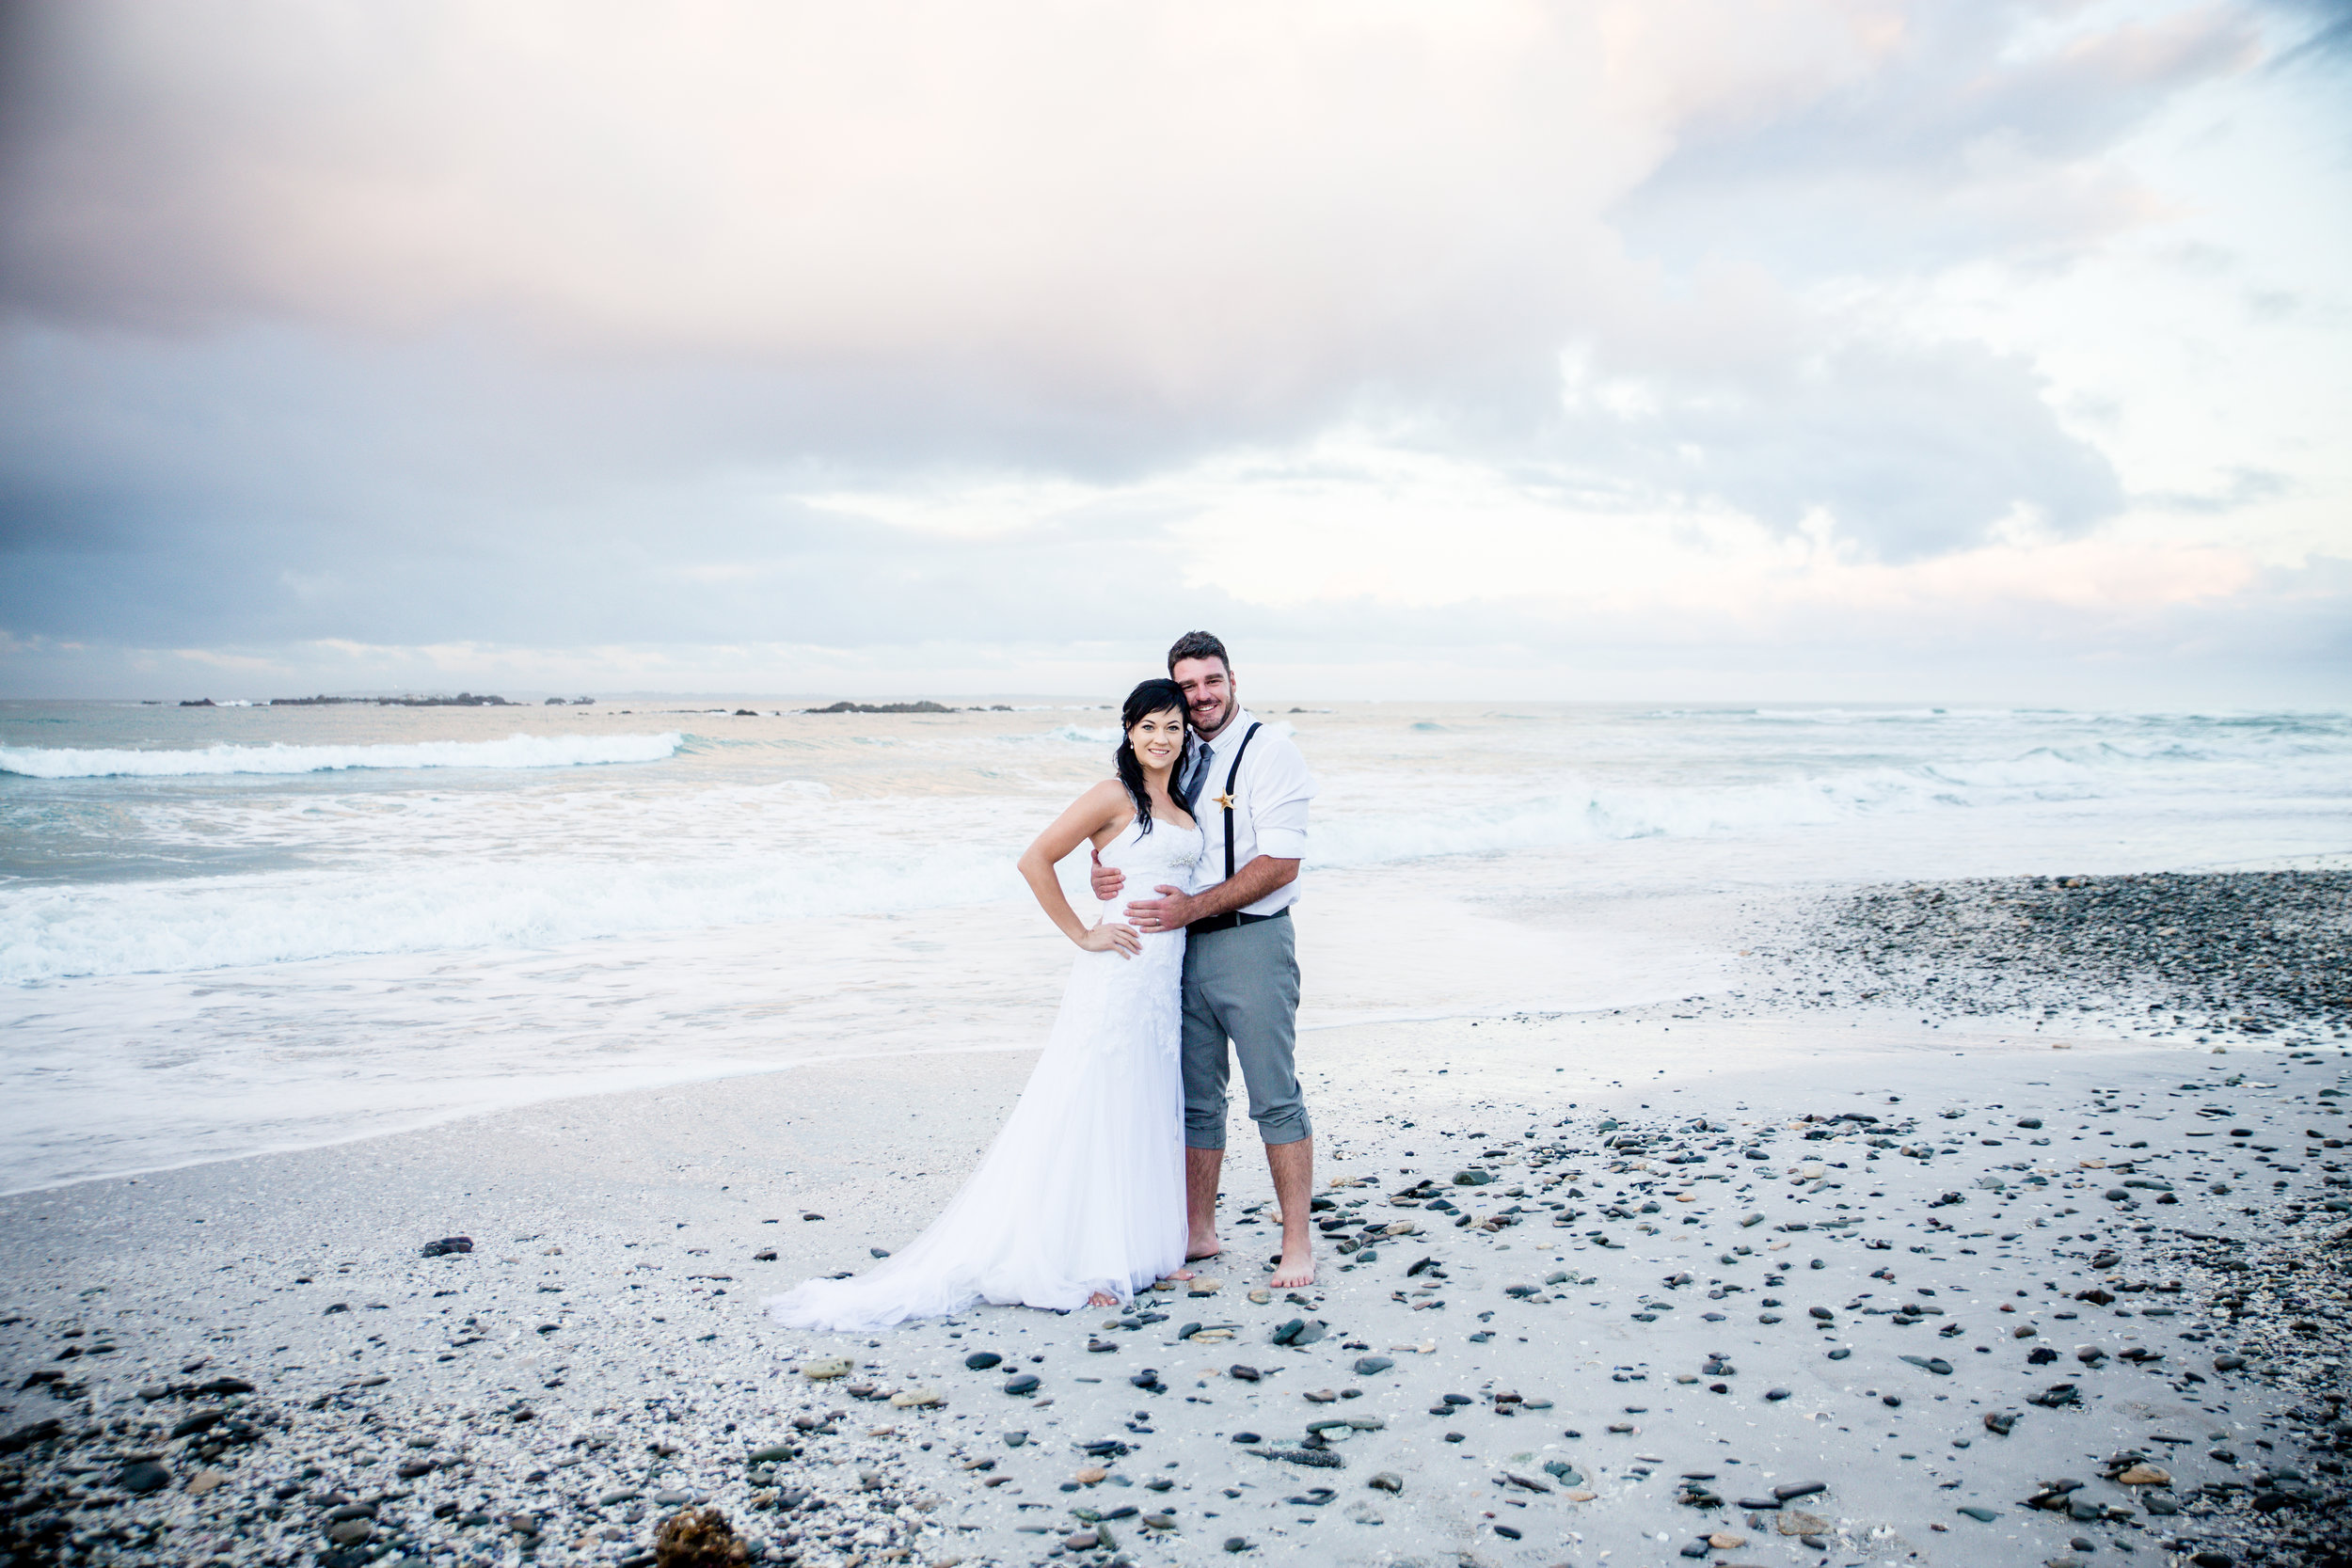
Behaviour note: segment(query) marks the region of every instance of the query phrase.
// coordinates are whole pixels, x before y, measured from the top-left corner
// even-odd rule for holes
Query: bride
[[[1186,1234],[1179,1043],[1184,931],[1144,934],[1109,918],[1108,903],[1089,927],[1067,901],[1054,868],[1086,841],[1142,887],[1164,882],[1188,887],[1203,849],[1202,832],[1171,793],[1172,773],[1185,752],[1187,700],[1173,680],[1152,679],[1138,685],[1123,704],[1116,778],[1095,784],[1045,830],[1021,857],[1020,868],[1046,914],[1080,949],[1045,1050],[1007,1123],[965,1185],[923,1235],[862,1276],[811,1280],[766,1303],[777,1321],[795,1327],[850,1332],[958,1312],[978,1302],[1067,1310],[1124,1303],[1160,1278],[1184,1278]]]

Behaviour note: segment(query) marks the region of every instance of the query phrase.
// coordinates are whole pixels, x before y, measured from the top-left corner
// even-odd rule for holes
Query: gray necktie
[[[1180,796],[1188,815],[1197,815],[1195,808],[1209,773],[1212,752],[1207,744],[1195,740],[1187,776],[1182,783]]]

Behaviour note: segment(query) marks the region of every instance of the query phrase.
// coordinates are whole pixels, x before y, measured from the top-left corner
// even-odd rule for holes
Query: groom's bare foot
[[[1269,1281],[1270,1288],[1280,1290],[1298,1289],[1313,1285],[1315,1276],[1311,1244],[1300,1243],[1295,1249],[1286,1244],[1281,1259]]]
[[[1220,1256],[1222,1249],[1221,1243],[1212,1228],[1205,1232],[1196,1230],[1188,1237],[1185,1262],[1205,1261]]]

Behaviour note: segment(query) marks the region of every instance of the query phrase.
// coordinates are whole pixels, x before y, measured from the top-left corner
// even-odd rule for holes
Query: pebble
[[[153,1493],[170,1485],[171,1472],[159,1463],[142,1462],[126,1465],[117,1478],[116,1483],[122,1491],[136,1496]]]

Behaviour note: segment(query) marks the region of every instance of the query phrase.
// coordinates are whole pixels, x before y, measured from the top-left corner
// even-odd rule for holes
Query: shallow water
[[[1104,706],[1029,702],[951,715],[803,715],[765,698],[492,709],[0,704],[0,1185],[10,1188],[351,1136],[554,1094],[758,1070],[843,1053],[1010,1048],[1042,1038],[1068,951],[1026,900],[1012,863],[1032,833],[1105,766],[1116,720]],[[1729,905],[1829,880],[2280,863],[2352,851],[2352,715],[2158,715],[2029,710],[1267,704],[1259,716],[1292,727],[1321,782],[1301,923],[1309,1022],[1628,1004],[1707,988],[1727,959],[1717,930]]]

